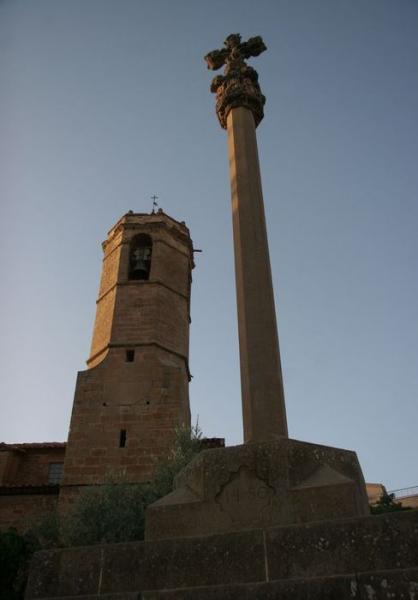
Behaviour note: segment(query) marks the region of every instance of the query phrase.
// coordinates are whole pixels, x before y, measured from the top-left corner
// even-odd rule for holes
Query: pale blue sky
[[[418,165],[418,2],[410,0],[240,0],[203,2],[187,0],[0,0],[0,151],[2,308],[1,313],[1,406],[0,441],[66,440],[77,370],[83,369],[89,350],[101,264],[101,243],[110,227],[126,210],[149,211],[154,192],[166,213],[188,224],[196,247],[204,250],[197,257],[192,291],[191,370],[194,376],[190,389],[192,411],[207,436],[225,436],[228,444],[240,443],[242,430],[226,134],[218,125],[209,88],[212,73],[207,71],[202,56],[221,45],[227,34],[262,35],[269,50],[253,61],[268,103],[258,135],[290,433],[294,438],[357,450],[367,481],[382,481],[391,489],[418,484],[416,445],[418,418]]]

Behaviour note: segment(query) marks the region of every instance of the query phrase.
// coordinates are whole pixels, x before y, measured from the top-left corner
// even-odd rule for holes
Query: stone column
[[[216,109],[221,126],[227,129],[232,203],[239,337],[244,434],[244,442],[261,442],[287,436],[287,425],[270,263],[255,129],[263,117],[264,98],[259,87],[257,73],[243,61],[246,57],[259,55],[266,47],[259,36],[242,43],[239,34],[232,34],[225,40],[225,49],[212,51],[205,58],[210,69],[217,69],[225,64],[225,75],[215,77],[210,90],[216,93]]]
[[[234,242],[240,357],[244,435],[244,442],[266,441],[279,436],[287,436],[287,427],[273,290],[260,174],[254,118],[252,112],[243,106],[229,111],[227,122]]]

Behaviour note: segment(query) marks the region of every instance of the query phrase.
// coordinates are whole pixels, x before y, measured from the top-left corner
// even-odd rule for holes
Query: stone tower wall
[[[188,366],[190,289],[193,249],[187,228],[164,214],[141,215],[128,213],[112,229],[103,245],[104,258],[90,358],[87,362],[89,369],[78,374],[64,469],[64,476],[61,494],[65,495],[74,486],[103,483],[108,476],[122,474],[127,481],[138,482],[149,480],[152,476],[155,460],[168,448],[174,437],[176,426],[183,424],[190,425],[190,413],[188,392],[189,376]],[[129,280],[129,257],[131,240],[142,232],[152,237],[152,257],[149,280]],[[133,359],[128,360],[128,352],[134,353]]]
[[[87,366],[92,367],[101,362],[109,348],[115,345],[157,343],[187,358],[188,352],[190,291],[191,273],[193,259],[191,242],[187,228],[160,213],[156,215],[126,215],[109,233],[107,241],[103,243],[104,254],[103,265],[91,351]],[[153,245],[150,278],[146,281],[129,280],[129,254],[130,242],[139,233],[146,233],[152,237]]]

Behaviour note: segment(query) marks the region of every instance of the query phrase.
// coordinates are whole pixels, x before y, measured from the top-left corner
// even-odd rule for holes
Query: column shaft
[[[244,436],[244,442],[260,442],[287,435],[287,426],[272,282],[261,183],[254,118],[251,111],[243,107],[230,109],[227,119],[228,143],[233,221],[240,357]]]

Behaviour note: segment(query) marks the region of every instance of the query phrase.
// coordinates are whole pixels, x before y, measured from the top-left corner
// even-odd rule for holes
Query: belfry
[[[107,477],[121,474],[129,482],[141,482],[151,479],[155,460],[172,442],[176,426],[182,425],[191,426],[188,389],[190,376],[188,367],[191,275],[193,264],[193,247],[187,226],[171,218],[160,209],[156,213],[142,214],[130,212],[124,215],[110,231],[103,245],[104,258],[88,369],[78,374],[60,496],[73,492],[80,485],[103,483]]]

